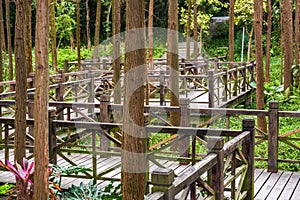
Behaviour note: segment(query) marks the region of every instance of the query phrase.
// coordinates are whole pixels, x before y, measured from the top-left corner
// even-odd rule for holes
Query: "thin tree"
[[[87,46],[90,50],[91,46],[90,33],[90,24],[89,26],[90,22],[90,13],[89,4],[89,0],[86,0],[86,30],[87,34],[86,32],[87,36]]]
[[[16,104],[15,123],[15,136],[14,143],[15,141],[14,151],[18,153],[14,153],[15,159],[18,163],[22,163],[22,160],[26,155],[25,151],[26,133],[26,85],[27,84],[26,79],[26,67],[24,67],[24,63],[26,63],[26,55],[24,54],[26,47],[25,41],[26,35],[26,23],[24,23],[24,19],[26,19],[25,14],[26,16],[26,5],[25,1],[21,0],[16,0],[16,10],[15,33],[15,55],[16,77],[16,99],[15,106]]]
[[[4,15],[3,17],[4,13],[3,10],[3,6],[2,2],[3,2],[2,0],[0,1],[1,3],[0,7],[1,6],[0,10],[1,8],[0,16],[1,14],[1,18],[2,20],[0,22],[0,29],[1,37],[3,38],[1,38],[3,42],[2,43],[2,50],[6,51],[5,35],[4,32],[5,32],[4,27],[4,19],[3,21]]]
[[[284,46],[283,44],[284,56],[284,90],[287,91],[287,89],[291,87],[292,83],[292,75],[293,55],[293,31],[292,4],[292,0],[283,0],[283,38]],[[290,92],[287,93],[290,94]]]
[[[186,58],[189,62],[190,58],[190,36],[191,32],[190,34],[191,30],[191,0],[188,0],[188,13],[187,26],[187,30],[186,45]]]
[[[51,0],[50,7],[50,29],[51,27],[50,36],[51,43],[52,61],[52,67],[55,72],[59,71],[58,70],[57,65],[58,65],[57,56],[56,37],[56,33],[55,16],[55,6],[56,0]]]
[[[197,6],[197,2],[198,1],[194,0],[193,8],[194,10],[194,20],[193,18],[194,22],[193,20],[194,24],[194,42],[193,57],[194,61],[197,61],[198,57],[198,29],[197,14],[198,9]]]
[[[300,32],[299,28],[300,24],[299,25],[300,17],[300,1],[298,0],[296,0],[295,3],[295,58],[296,62],[295,63],[298,69],[299,69],[298,72],[296,79],[296,84],[297,88],[299,86],[300,78],[300,64],[299,66],[300,58]]]
[[[255,36],[256,56],[256,75],[257,81],[256,79],[257,84],[256,95],[256,108],[260,110],[264,110],[264,78],[263,59],[262,38],[262,26],[263,20],[262,16],[263,8],[263,1],[259,0],[254,0],[254,32]],[[259,116],[258,117],[258,126],[261,130],[266,131],[266,121],[265,117]]]
[[[11,28],[10,17],[10,0],[6,0],[6,19],[7,41],[8,52],[9,66],[9,80],[13,80],[13,67],[12,52],[11,37],[11,33],[10,26]]]
[[[149,69],[152,70],[154,69],[153,62],[153,21],[154,5],[154,0],[150,0],[149,3],[149,7],[148,24],[148,55]]]
[[[234,61],[234,8],[235,0],[230,0],[229,3],[230,1],[229,7],[230,5],[229,10],[229,61],[232,62]]]
[[[2,55],[3,47],[2,43],[6,43],[5,42],[3,39],[3,37],[0,37],[0,82],[4,81],[3,80],[3,60]],[[1,4],[0,7],[0,20],[2,24],[3,19],[3,15],[2,0],[0,3]],[[1,31],[1,35],[4,35],[4,26],[2,31],[2,28]],[[0,92],[3,92],[3,88],[1,85],[0,90]]]
[[[36,5],[36,31],[35,50],[36,77],[34,105],[34,125],[35,147],[34,151],[35,159],[35,168],[34,179],[35,183],[34,192],[34,199],[39,200],[47,200],[49,192],[48,175],[49,177],[48,170],[49,161],[48,140],[49,129],[48,118],[48,112],[49,90],[48,88],[49,84],[49,77],[48,54],[49,24],[49,0],[37,0]]]
[[[26,57],[27,75],[28,78],[29,74],[29,73],[33,71],[32,60],[32,36],[31,31],[32,33],[31,23],[32,19],[31,21],[32,12],[31,7],[32,0],[27,0],[26,3],[26,16],[25,14],[26,20]]]
[[[125,87],[124,96],[123,121],[123,131],[122,154],[122,173],[121,171],[123,200],[144,199],[145,189],[145,182],[146,154],[145,156],[146,149],[144,143],[145,134],[144,125],[144,89],[146,65],[145,54],[145,35],[144,30],[145,26],[144,21],[144,1],[138,0],[126,1],[126,30],[125,53],[125,63],[124,68],[125,78],[124,83]]]
[[[99,40],[100,32],[101,15],[101,0],[97,0],[97,9],[96,13],[95,30],[94,46],[94,50],[93,59],[97,59],[98,57]]]
[[[80,0],[76,0],[76,39],[77,55],[77,60],[78,70],[82,69],[81,68],[81,64],[80,47]]]
[[[270,58],[271,40],[272,22],[272,0],[268,0],[268,6],[267,10],[268,14],[267,23],[267,28],[266,45],[266,77],[266,82],[270,82]]]

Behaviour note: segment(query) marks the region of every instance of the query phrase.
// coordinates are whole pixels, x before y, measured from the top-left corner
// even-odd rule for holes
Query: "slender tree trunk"
[[[152,70],[154,69],[153,62],[153,14],[154,10],[153,12],[154,6],[154,0],[150,0],[149,4],[149,8],[148,25],[148,37],[149,41],[148,48],[149,69]]]
[[[121,66],[121,62],[120,41],[120,30],[121,26],[120,9],[120,0],[113,0],[113,22],[112,26],[113,34],[113,59],[114,79],[114,85],[115,83],[114,92],[114,103],[117,104],[121,104],[121,84],[120,80]],[[121,122],[121,113],[120,111],[116,111],[114,115],[116,123],[117,122]]]
[[[87,46],[89,50],[91,47],[90,32],[90,24],[89,26],[90,20],[90,13],[89,4],[89,0],[86,0],[86,22],[87,38]]]
[[[5,43],[5,40],[3,40],[3,37],[0,37],[0,82],[4,81],[3,80],[3,62],[2,51],[4,50],[3,47],[2,43]],[[2,23],[3,19],[3,13],[2,0],[0,3],[1,4],[0,7],[0,19],[2,25],[3,21]],[[4,35],[4,26],[2,31],[2,28],[1,31],[1,35]],[[1,85],[0,89],[0,93],[3,92],[3,88]]]
[[[191,30],[191,0],[188,0],[188,13],[187,26],[187,30],[186,45],[186,58],[189,62],[190,58],[190,36],[191,32],[190,34]]]
[[[1,0],[1,4],[0,6],[1,6],[0,10],[1,8],[0,16],[1,14],[1,18],[2,20],[0,22],[0,26],[1,30],[0,28],[2,43],[2,50],[6,51],[5,35],[4,32],[5,34],[4,25],[4,19],[3,21],[4,16],[2,15],[4,15],[3,8],[2,0]]]
[[[298,69],[298,73],[296,77],[296,86],[299,87],[300,77],[300,64],[299,66],[300,58],[300,33],[299,29],[300,23],[299,25],[300,17],[300,1],[298,0],[296,0],[295,5],[296,5],[295,8],[295,58],[296,62],[295,63]]]
[[[55,17],[55,6],[56,0],[51,0],[50,9],[50,24],[51,30],[50,34],[52,54],[52,66],[56,73],[57,72],[58,72],[57,54],[56,39],[56,34]]]
[[[122,173],[121,171],[123,200],[144,199],[145,187],[145,175],[147,162],[146,161],[146,150],[144,142],[145,138],[144,121],[144,89],[146,65],[145,58],[144,12],[144,1],[136,0],[126,1],[126,27],[125,56],[125,64],[124,68],[125,78],[124,106],[123,115],[124,113],[123,122],[123,132],[122,155]]]
[[[29,73],[33,71],[32,60],[32,36],[31,31],[32,33],[31,20],[32,22],[31,18],[32,14],[31,5],[32,1],[31,0],[27,0],[26,3],[26,61],[27,73],[27,77],[29,77]]]
[[[36,39],[35,44],[36,52],[35,50],[36,66],[36,77],[34,105],[34,125],[35,147],[34,151],[35,157],[35,167],[34,180],[35,184],[34,191],[34,200],[48,200],[49,191],[48,176],[49,176],[48,171],[49,159],[48,142],[49,128],[48,117],[49,85],[49,77],[48,54],[49,24],[49,0],[37,0],[36,5],[36,20],[37,18],[36,27]]]
[[[194,9],[194,48],[193,57],[194,61],[197,61],[198,57],[198,30],[197,15],[197,10],[198,12],[197,6],[197,2],[198,1],[194,0],[194,5],[193,3]]]
[[[268,9],[267,30],[266,47],[266,82],[270,82],[270,58],[271,40],[272,22],[272,0],[268,0]]]
[[[26,44],[25,45],[26,31],[26,23],[24,23],[24,19],[26,19],[25,14],[26,16],[26,5],[25,1],[21,0],[16,0],[16,4],[15,39],[15,55],[16,77],[16,100],[15,105],[16,103],[15,126],[15,152],[19,152],[15,154],[15,159],[18,163],[22,163],[22,160],[25,156],[26,128],[26,83],[27,85],[26,78],[26,68],[24,65],[26,62],[25,48]]]
[[[96,15],[95,30],[94,47],[94,51],[93,58],[96,59],[98,58],[99,39],[100,33],[101,14],[101,0],[97,0],[97,8]]]
[[[81,64],[80,47],[80,41],[81,43],[80,38],[80,0],[76,0],[76,39],[77,55],[77,60],[78,70],[81,70]]]
[[[11,37],[11,33],[10,26],[11,28],[10,19],[10,0],[6,0],[6,19],[7,35],[7,44],[8,50],[9,66],[9,80],[13,80],[13,67],[12,52]]]
[[[109,7],[107,13],[106,20],[106,24],[109,25],[110,20],[110,16],[112,5],[112,0],[109,5]],[[107,44],[106,42],[107,45],[109,40],[109,35],[110,31],[106,31],[106,40]]]
[[[255,36],[256,56],[256,73],[257,79],[256,100],[256,108],[260,110],[264,110],[264,78],[263,59],[262,38],[262,26],[263,18],[262,20],[263,5],[263,1],[259,0],[254,0],[254,32]],[[260,117],[259,115],[258,120],[258,126],[261,130],[265,131],[267,130],[265,117]]]
[[[229,61],[232,62],[234,61],[234,8],[235,0],[230,0],[229,18]]]
[[[292,75],[293,55],[293,31],[292,4],[292,0],[283,0],[283,30],[284,50],[284,90],[286,90],[291,87],[292,83]]]

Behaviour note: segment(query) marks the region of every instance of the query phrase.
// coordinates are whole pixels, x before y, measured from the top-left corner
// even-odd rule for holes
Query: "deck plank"
[[[265,183],[261,188],[255,197],[255,199],[259,200],[263,200],[266,199],[266,198],[270,192],[273,188],[280,178],[283,172],[281,171],[277,173],[272,173],[268,179]]]
[[[297,188],[296,186],[292,197],[291,200],[298,200],[300,197],[300,180],[297,185]]]
[[[300,178],[300,173],[298,173],[294,172],[291,176],[287,184],[279,197],[279,200],[287,200],[291,199],[292,196],[295,189],[295,188],[299,182]]]
[[[265,183],[271,174],[272,173],[268,173],[265,169],[257,179],[255,182],[254,187],[254,196],[256,196],[260,190],[261,188]]]
[[[280,177],[279,179],[269,194],[268,193],[267,200],[271,200],[278,199],[280,195],[284,189],[292,174],[292,172],[284,172]]]

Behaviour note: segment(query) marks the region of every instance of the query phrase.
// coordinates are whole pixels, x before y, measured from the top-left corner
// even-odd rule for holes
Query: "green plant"
[[[0,195],[3,195],[11,193],[9,192],[12,187],[13,189],[14,185],[13,185],[6,183],[0,186]]]

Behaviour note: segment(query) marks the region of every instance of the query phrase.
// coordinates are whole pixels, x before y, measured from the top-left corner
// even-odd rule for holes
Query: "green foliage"
[[[65,199],[70,200],[87,200],[85,199],[94,200],[120,200],[122,199],[122,195],[120,190],[121,186],[121,184],[114,186],[113,182],[112,182],[103,189],[100,188],[98,184],[93,184],[93,180],[92,180],[87,184],[86,185],[81,182],[79,186],[75,186],[73,185],[65,194]]]
[[[9,193],[10,189],[14,187],[15,186],[7,183],[6,183],[0,186],[0,195],[4,195]]]

